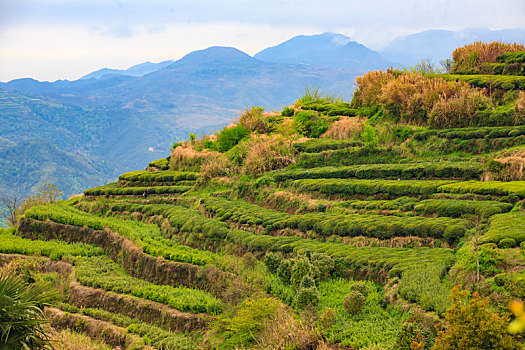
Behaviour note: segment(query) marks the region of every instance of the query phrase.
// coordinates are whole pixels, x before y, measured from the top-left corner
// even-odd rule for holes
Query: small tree
[[[22,203],[22,198],[19,192],[15,192],[11,194],[4,193],[0,195],[0,206],[7,208],[7,221],[9,226],[13,226],[17,224],[18,218],[18,213],[17,209],[19,208]]]
[[[375,148],[377,145],[379,141],[378,137],[376,134],[374,127],[370,125],[366,125],[363,130],[361,136],[366,147],[371,148]]]
[[[446,328],[444,332],[439,332],[434,345],[434,350],[473,349],[521,349],[520,344],[510,336],[507,330],[508,324],[508,317],[497,313],[490,310],[487,299],[479,296],[476,292],[472,294],[466,290],[461,290],[460,286],[455,286],[452,291],[452,296],[454,303],[445,313],[446,324]]]

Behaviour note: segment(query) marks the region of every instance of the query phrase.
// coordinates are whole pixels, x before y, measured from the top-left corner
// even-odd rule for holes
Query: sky
[[[343,0],[164,0],[0,0],[0,82],[29,76],[39,80],[77,79],[86,74],[104,67],[123,69],[145,61],[156,62],[179,59],[189,52],[217,45],[235,47],[251,55],[267,47],[276,45],[297,35],[310,35],[329,31],[343,34],[373,49],[380,49],[396,37],[431,29],[445,29],[456,30],[472,27],[485,27],[496,29],[524,27],[525,0],[367,0],[363,1]]]

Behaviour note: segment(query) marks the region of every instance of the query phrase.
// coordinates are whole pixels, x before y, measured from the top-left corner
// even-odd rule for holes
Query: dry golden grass
[[[356,117],[347,117],[343,116],[337,121],[331,124],[328,129],[321,137],[324,138],[328,138],[340,140],[345,139],[354,139],[358,137],[361,133],[363,129],[366,118]]]
[[[452,69],[452,72],[464,72],[475,73],[479,71],[481,64],[486,62],[491,63],[497,63],[497,57],[502,54],[507,52],[524,51],[525,47],[521,44],[515,43],[509,44],[495,41],[495,42],[486,43],[479,41],[472,44],[461,47],[454,50],[452,55],[454,62]]]
[[[80,333],[73,332],[69,330],[64,330],[58,331],[52,328],[51,327],[50,334],[51,339],[53,339],[52,343],[54,350],[102,350],[121,349],[119,348],[113,348],[101,341],[96,341],[92,339],[88,336]]]
[[[300,350],[315,349],[330,349],[326,344],[320,346],[323,342],[321,337],[314,325],[296,318],[287,310],[282,308],[269,320],[264,323],[262,328],[255,338],[256,348],[261,349],[296,349]]]
[[[486,180],[490,180],[517,181],[521,181],[525,180],[525,149],[519,149],[503,153],[499,158],[494,159],[494,161],[500,163],[502,166],[502,171],[497,174],[489,173],[485,174],[484,179]]]
[[[525,91],[520,91],[519,94],[518,98],[515,103],[515,111],[519,113],[519,117],[521,118],[525,118]]]
[[[215,157],[211,157],[206,159],[201,166],[200,170],[204,178],[209,179],[218,177],[229,176],[236,171],[236,166],[228,159],[223,155],[218,155]]]
[[[184,143],[172,150],[169,164],[170,170],[197,170],[206,160],[210,158],[217,157],[220,153],[206,150],[202,151],[198,151],[194,149],[192,145],[188,143]]]
[[[294,163],[295,163],[294,149],[291,144],[281,137],[277,135],[270,136],[262,135],[261,136],[255,137],[248,141],[246,145],[246,156],[241,171],[245,174],[259,174],[268,171],[282,168]]]

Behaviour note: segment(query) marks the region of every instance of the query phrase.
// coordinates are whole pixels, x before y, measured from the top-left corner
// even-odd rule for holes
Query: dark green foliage
[[[353,147],[362,146],[362,142],[358,141],[344,140],[320,139],[312,139],[305,142],[299,143],[294,144],[294,148],[299,152],[312,153],[323,152],[321,151],[341,149]]]
[[[229,128],[222,129],[220,133],[217,135],[217,139],[216,143],[217,145],[217,149],[222,152],[225,152],[231,149],[250,134],[250,132],[244,125],[238,125],[233,127]]]
[[[301,108],[304,110],[312,110],[331,116],[354,116],[358,115],[358,110],[351,107],[349,103],[333,101],[334,100],[328,100],[323,100],[309,101],[301,104]]]
[[[294,115],[294,109],[287,107],[285,107],[281,113],[282,116],[286,117],[290,117]]]
[[[310,255],[310,260],[314,268],[316,280],[321,281],[328,279],[331,275],[335,268],[335,264],[332,258],[328,255],[324,253],[314,252]]]
[[[49,306],[56,298],[56,293],[45,286],[40,286],[33,284],[29,285],[17,276],[0,274],[0,349],[36,349],[51,348],[49,336],[46,334],[47,330],[43,326],[47,321],[44,312],[44,307]]]
[[[347,313],[351,315],[356,315],[360,313],[365,303],[366,299],[359,291],[355,290],[351,290],[349,294],[345,296],[343,304],[343,306]]]
[[[281,262],[283,259],[282,254],[272,252],[268,252],[265,256],[264,262],[270,272],[271,273],[276,274]]]
[[[315,271],[314,267],[311,263],[307,257],[302,257],[296,260],[295,259],[291,272],[290,279],[290,283],[293,287],[298,288],[301,282],[305,276],[315,276]]]
[[[516,241],[512,238],[503,238],[498,242],[498,246],[501,248],[514,248],[516,245]]]
[[[291,272],[294,265],[294,264],[291,260],[287,259],[281,261],[277,270],[277,274],[281,279],[282,281],[286,283],[290,283],[291,277]]]
[[[294,127],[297,132],[311,138],[318,138],[322,134],[328,130],[329,123],[326,119],[320,116],[316,113],[312,111],[302,111],[294,115]]]
[[[295,297],[294,302],[295,307],[299,309],[303,309],[310,305],[315,306],[319,303],[319,293],[316,286],[314,285],[310,287],[300,287]]]

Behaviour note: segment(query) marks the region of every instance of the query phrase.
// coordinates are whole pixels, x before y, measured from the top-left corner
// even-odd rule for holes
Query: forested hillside
[[[450,75],[438,75],[431,67],[419,66],[409,70],[374,71],[357,78],[355,94],[350,103],[310,88],[295,103],[279,112],[266,112],[260,107],[247,108],[236,121],[211,136],[189,135],[189,140],[173,144],[170,156],[149,163],[146,169],[123,173],[116,182],[85,190],[83,195],[59,202],[54,187],[42,188],[37,196],[27,199],[15,213],[14,227],[0,232],[0,276],[16,275],[18,289],[57,290],[56,295],[39,304],[50,323],[16,330],[15,334],[34,335],[17,339],[2,331],[0,340],[32,344],[46,338],[40,332],[57,335],[66,340],[87,335],[91,342],[103,342],[112,348],[138,349],[524,349],[525,248],[525,92],[521,83],[525,53],[524,46],[496,43],[476,43],[455,50]],[[475,80],[481,73],[490,84],[483,87]]]

